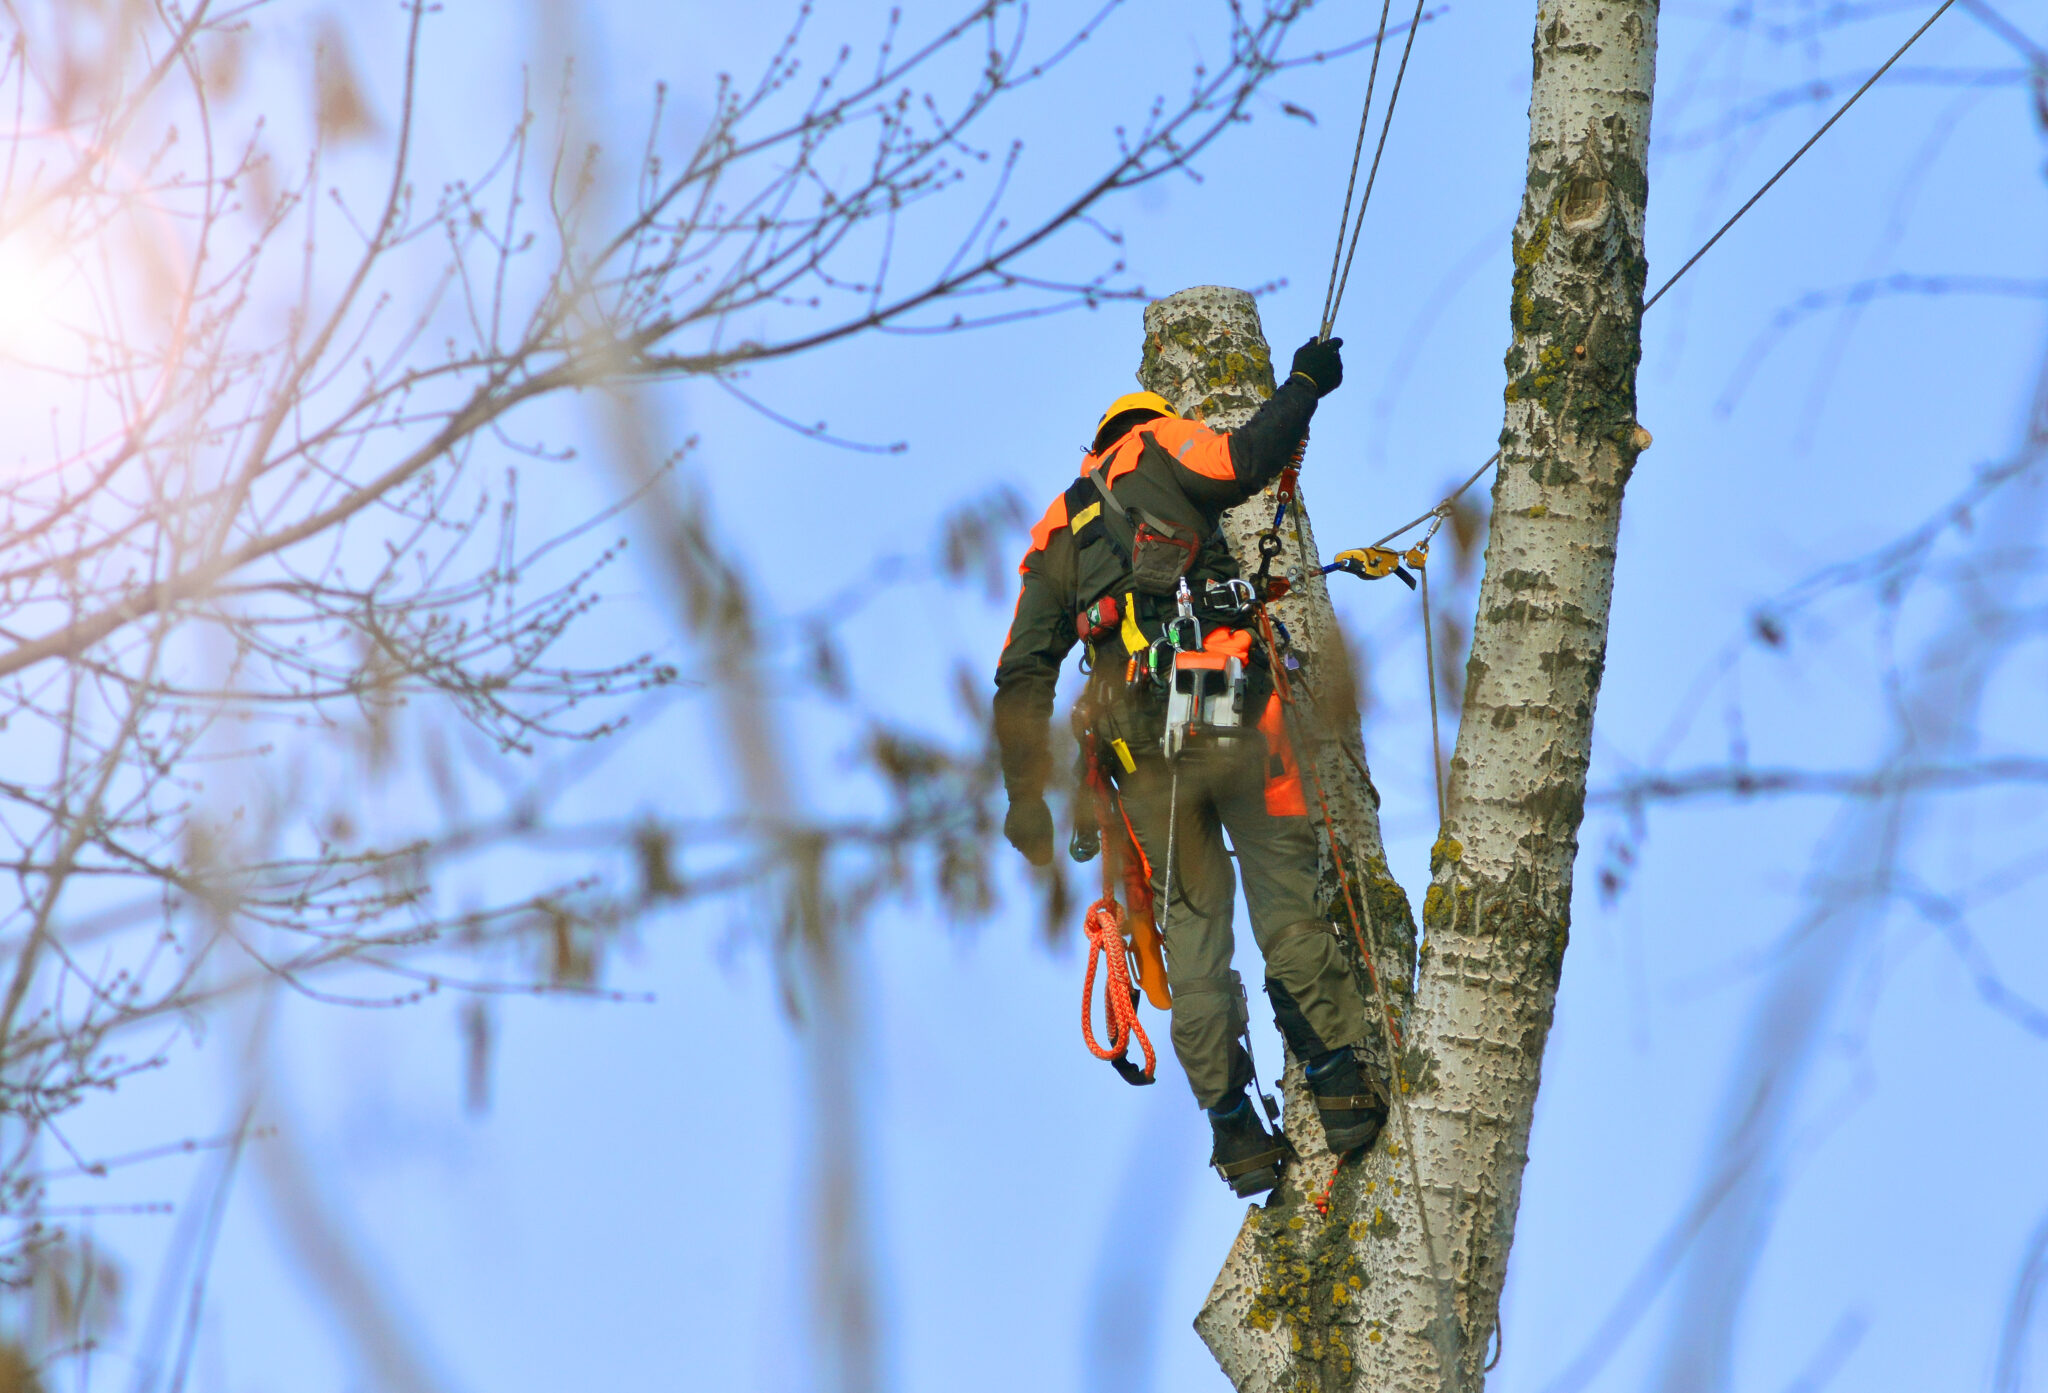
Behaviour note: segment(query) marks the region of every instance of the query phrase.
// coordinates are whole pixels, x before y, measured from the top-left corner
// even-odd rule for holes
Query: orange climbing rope
[[[1090,907],[1083,924],[1089,947],[1082,1005],[1082,1028],[1087,1047],[1098,1059],[1125,1063],[1130,1041],[1134,1036],[1141,1047],[1144,1059],[1143,1073],[1148,1081],[1156,1074],[1156,1057],[1153,1045],[1138,1018],[1128,962],[1128,949],[1123,932],[1123,910],[1114,898],[1106,894]],[[1092,1002],[1099,958],[1106,964],[1104,989],[1107,1047],[1097,1043],[1093,1028]]]
[[[1102,866],[1102,895],[1085,911],[1084,930],[1089,946],[1082,1001],[1083,1040],[1092,1054],[1111,1063],[1128,1083],[1143,1085],[1155,1081],[1156,1053],[1137,1015],[1138,988],[1133,985],[1134,976],[1154,1005],[1167,1010],[1171,1002],[1150,901],[1150,865],[1100,766],[1094,734],[1083,735],[1087,787],[1095,806]],[[1099,959],[1105,963],[1104,1004],[1107,1046],[1098,1043],[1093,1028],[1093,998]],[[1135,1036],[1144,1057],[1142,1072],[1128,1060],[1128,1046]],[[1116,898],[1119,878],[1131,903],[1130,916]]]
[[[1337,1156],[1327,1182],[1319,1194],[1312,1197],[1311,1202],[1319,1215],[1328,1216],[1332,1195],[1349,1153]]]

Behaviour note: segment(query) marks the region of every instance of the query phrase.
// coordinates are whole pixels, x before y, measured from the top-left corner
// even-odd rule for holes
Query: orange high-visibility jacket
[[[1222,433],[1185,419],[1159,418],[1143,421],[1084,460],[1080,477],[1053,501],[1032,531],[1031,546],[1020,565],[1021,585],[1013,622],[996,670],[995,722],[1005,779],[1013,797],[1038,795],[1043,789],[1049,756],[1048,727],[1059,669],[1079,639],[1075,617],[1106,594],[1131,611],[1138,635],[1148,643],[1175,611],[1171,596],[1135,594],[1129,588],[1129,556],[1102,512],[1111,505],[1088,475],[1096,469],[1134,521],[1146,521],[1199,540],[1199,551],[1188,573],[1188,584],[1198,595],[1204,582],[1239,575],[1218,528],[1222,513],[1266,488],[1300,450],[1316,401],[1314,387],[1300,377],[1287,381],[1238,431]],[[1129,643],[1120,631],[1094,643],[1097,666],[1123,671]]]

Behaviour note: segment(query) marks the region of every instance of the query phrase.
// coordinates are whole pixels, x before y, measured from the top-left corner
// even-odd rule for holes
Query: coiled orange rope
[[[1085,1043],[1096,1057],[1114,1062],[1125,1059],[1131,1038],[1135,1037],[1142,1049],[1144,1060],[1143,1072],[1148,1081],[1156,1072],[1156,1053],[1138,1017],[1123,930],[1123,909],[1113,898],[1105,896],[1090,906],[1083,924],[1089,947],[1082,1005],[1082,1022]],[[1098,1044],[1093,1030],[1092,1003],[1099,957],[1106,965],[1104,990],[1108,1048]]]

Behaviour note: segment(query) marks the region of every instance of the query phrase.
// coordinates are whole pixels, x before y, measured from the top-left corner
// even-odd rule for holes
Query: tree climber
[[[1222,513],[1264,490],[1301,451],[1317,401],[1341,382],[1340,339],[1312,340],[1296,353],[1288,381],[1236,432],[1220,433],[1176,416],[1167,400],[1147,391],[1119,397],[1102,417],[1080,474],[1033,527],[1015,617],[996,671],[995,725],[1009,805],[1004,834],[1035,866],[1051,863],[1055,828],[1043,795],[1050,761],[1048,729],[1059,668],[1077,641],[1087,645],[1089,675],[1075,717],[1129,828],[1155,904],[1171,899],[1162,920],[1175,1052],[1213,1128],[1212,1164],[1240,1197],[1275,1186],[1288,1144],[1266,1130],[1247,1093],[1253,1078],[1243,986],[1232,968],[1234,878],[1223,832],[1236,851],[1275,1018],[1293,1052],[1304,1061],[1329,1146],[1340,1154],[1371,1145],[1386,1118],[1385,1089],[1360,1068],[1369,1025],[1364,1001],[1332,925],[1317,908],[1317,848],[1267,657],[1249,630],[1255,606],[1218,526]],[[1070,853],[1084,861],[1096,854],[1100,832],[1079,814]],[[1219,703],[1169,698],[1226,675],[1233,684]],[[1182,722],[1171,761],[1165,747],[1170,714]],[[1216,715],[1220,725],[1185,724],[1189,710]]]

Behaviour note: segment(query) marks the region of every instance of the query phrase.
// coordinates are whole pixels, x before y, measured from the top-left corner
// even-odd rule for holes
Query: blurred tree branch
[[[23,292],[0,341],[12,388],[0,408],[18,457],[0,480],[0,735],[11,757],[0,790],[0,863],[18,887],[0,922],[11,957],[0,1017],[0,1208],[15,1224],[3,1247],[21,1281],[49,1246],[38,1141],[67,1109],[169,1058],[161,1042],[136,1062],[115,1047],[140,1026],[173,1024],[266,982],[344,1005],[400,1005],[448,989],[597,993],[601,944],[651,908],[786,891],[808,937],[830,936],[883,897],[929,883],[961,915],[987,912],[990,768],[977,739],[957,749],[892,728],[827,675],[831,623],[766,620],[702,515],[685,507],[666,549],[688,627],[712,647],[745,641],[779,669],[805,653],[821,689],[858,717],[883,797],[873,816],[820,822],[786,799],[753,815],[559,822],[551,810],[599,761],[505,776],[504,758],[582,747],[707,686],[648,651],[583,663],[563,656],[626,545],[613,535],[625,507],[673,497],[691,445],[650,444],[641,477],[579,518],[526,506],[520,470],[569,462],[543,403],[681,378],[734,385],[744,370],[880,333],[944,333],[1140,295],[1100,214],[1114,195],[1192,167],[1274,73],[1318,57],[1284,52],[1306,0],[1217,5],[1223,59],[1191,68],[1179,96],[1153,98],[1092,168],[1069,155],[1051,194],[1019,195],[1024,145],[985,132],[1023,91],[1053,83],[1123,6],[1111,0],[1048,46],[1031,41],[1022,0],[973,0],[922,37],[892,14],[869,47],[818,48],[805,4],[753,83],[721,78],[698,131],[680,137],[659,93],[627,188],[601,186],[595,145],[543,138],[529,108],[474,178],[421,170],[432,44],[459,21],[409,2],[394,119],[385,121],[338,24],[318,25],[307,137],[266,114],[287,92],[248,61],[281,11],[198,0],[187,9],[136,4],[12,6],[1,83],[12,121],[0,184],[0,281]],[[512,847],[546,848],[566,865],[458,911],[440,903],[441,878]],[[959,514],[938,564],[966,577],[1015,521],[1000,504]],[[403,784],[421,793],[367,828],[335,792]],[[398,723],[411,705],[448,717],[445,727]],[[528,956],[519,974],[484,970],[509,949]],[[500,785],[489,809],[474,806],[478,781]]]

